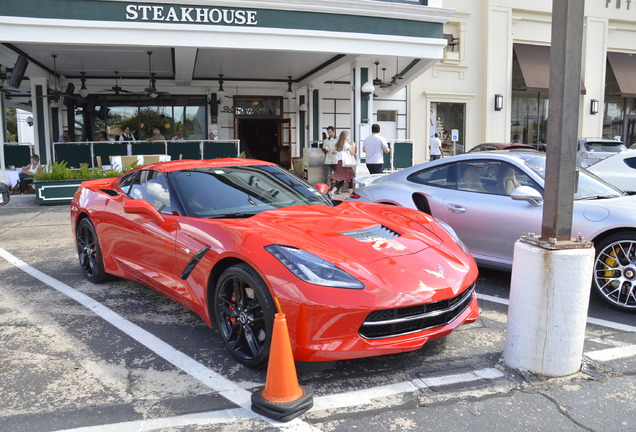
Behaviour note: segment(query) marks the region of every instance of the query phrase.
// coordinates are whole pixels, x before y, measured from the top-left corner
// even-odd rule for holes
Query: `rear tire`
[[[113,278],[111,275],[105,272],[100,244],[95,228],[89,218],[83,218],[77,226],[76,235],[76,245],[81,268],[85,278],[93,283],[101,283]]]
[[[596,252],[593,279],[593,286],[603,299],[614,307],[619,309],[636,312],[636,233],[625,232],[613,234],[595,245]]]

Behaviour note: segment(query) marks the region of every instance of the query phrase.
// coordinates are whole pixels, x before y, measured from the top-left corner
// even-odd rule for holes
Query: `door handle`
[[[452,204],[448,204],[447,207],[450,213],[457,214],[462,214],[466,212],[466,208],[460,205],[450,203]]]

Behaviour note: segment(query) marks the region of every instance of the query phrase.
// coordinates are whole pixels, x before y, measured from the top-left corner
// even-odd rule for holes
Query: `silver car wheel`
[[[597,246],[597,253],[595,261],[593,281],[595,287],[604,299],[615,307],[627,310],[636,311],[636,235],[629,233],[614,235],[601,242]]]

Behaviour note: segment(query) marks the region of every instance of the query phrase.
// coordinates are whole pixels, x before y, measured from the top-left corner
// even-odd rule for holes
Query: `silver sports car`
[[[357,187],[350,200],[393,204],[419,209],[449,224],[456,232],[473,254],[477,262],[483,266],[511,270],[514,242],[522,235],[541,232],[545,166],[545,153],[524,151],[520,152],[485,152],[471,153],[443,159],[415,166],[382,176],[372,176]],[[574,198],[572,237],[583,236],[585,240],[594,241],[596,252],[593,285],[605,300],[614,306],[625,310],[636,311],[636,196],[629,196],[583,169],[578,170],[578,185]]]

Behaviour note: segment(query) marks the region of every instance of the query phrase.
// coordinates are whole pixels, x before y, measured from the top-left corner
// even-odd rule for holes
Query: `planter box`
[[[36,195],[36,202],[40,205],[51,205],[70,204],[73,196],[80,185],[86,179],[74,179],[72,180],[35,180],[34,184]]]

